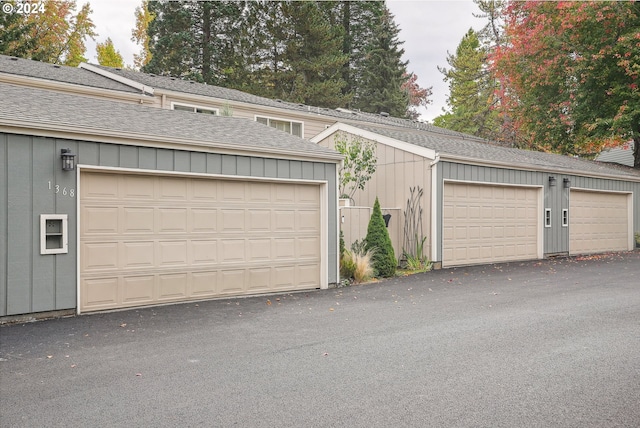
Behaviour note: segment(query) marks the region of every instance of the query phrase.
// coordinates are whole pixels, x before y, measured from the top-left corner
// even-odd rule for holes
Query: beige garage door
[[[629,243],[630,239],[628,199],[627,194],[600,192],[591,192],[572,189],[570,193],[569,220],[570,254],[581,254],[611,251],[625,251],[629,249]]]
[[[445,183],[444,188],[443,233],[443,266],[451,266],[488,263],[539,258],[538,249],[540,213],[538,202],[539,189],[508,186],[499,186],[462,183]]]
[[[238,181],[214,179],[82,172],[81,176],[80,225],[80,311],[91,311],[233,295],[316,288],[320,287],[320,191],[318,185]]]

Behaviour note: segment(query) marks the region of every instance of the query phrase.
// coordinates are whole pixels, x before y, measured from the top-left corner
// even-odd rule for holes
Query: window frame
[[[302,121],[293,120],[288,118],[276,117],[256,114],[254,117],[254,121],[264,124],[257,119],[266,119],[267,121],[266,126],[273,127],[271,128],[278,129],[271,126],[270,122],[272,121],[285,122],[289,123],[291,131],[289,134],[300,137],[300,138],[304,138],[305,133],[304,132],[304,122]],[[300,127],[300,135],[293,134],[293,124],[298,124]],[[286,132],[285,130],[281,132]]]
[[[206,114],[206,113],[198,111],[198,109],[202,110],[206,110],[208,112],[212,112],[212,115],[219,116],[220,114],[219,109],[217,108],[199,105],[185,103],[179,102],[171,102],[170,107],[171,105],[171,110],[176,110],[175,106],[191,108],[193,113],[197,113]],[[188,111],[185,109],[178,109],[178,111]]]

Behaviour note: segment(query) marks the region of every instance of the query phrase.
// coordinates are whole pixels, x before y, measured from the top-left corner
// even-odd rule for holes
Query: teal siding
[[[165,171],[237,175],[255,177],[324,180],[328,181],[328,283],[337,283],[337,230],[335,182],[336,167],[335,163],[293,161],[243,156],[130,146],[17,135],[0,133],[0,228],[2,232],[0,236],[0,316],[23,314],[56,310],[75,309],[77,304],[76,274],[77,270],[77,225],[76,221],[77,203],[77,171],[67,172],[61,170],[60,150],[67,147],[77,154],[76,160],[78,164]],[[68,214],[69,254],[40,255],[40,214]],[[60,190],[55,194],[56,184]]]
[[[640,182],[596,178],[579,176],[567,174],[520,170],[472,165],[441,161],[437,167],[437,188],[436,226],[439,234],[438,247],[438,254],[442,255],[442,239],[443,215],[442,211],[443,197],[443,180],[449,179],[453,180],[474,181],[500,184],[535,185],[544,187],[543,203],[542,212],[546,209],[551,209],[552,217],[551,227],[543,229],[543,251],[545,255],[560,254],[567,254],[569,250],[569,227],[562,227],[562,209],[569,209],[569,189],[564,188],[563,179],[569,178],[572,187],[588,189],[633,192],[633,204],[634,228],[636,232],[640,231]],[[549,176],[554,176],[556,180],[556,186],[549,186]]]

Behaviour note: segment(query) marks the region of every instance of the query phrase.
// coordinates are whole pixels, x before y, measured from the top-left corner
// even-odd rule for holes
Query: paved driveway
[[[173,427],[178,426],[309,427],[640,427],[640,251],[632,253],[442,270],[360,286],[299,294],[214,301],[87,316],[0,327],[0,425],[4,427]]]

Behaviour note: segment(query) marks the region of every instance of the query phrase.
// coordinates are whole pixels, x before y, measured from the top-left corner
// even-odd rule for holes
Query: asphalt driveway
[[[640,427],[640,251],[628,253],[450,269],[333,290],[183,304],[5,326],[0,327],[0,426],[5,427],[230,427]]]

